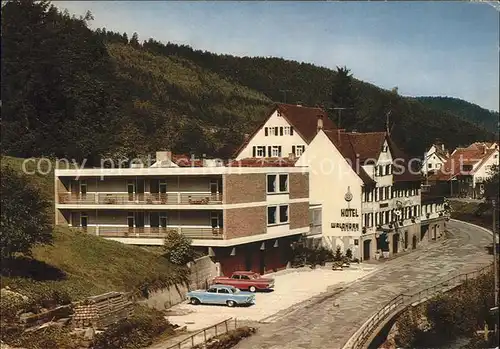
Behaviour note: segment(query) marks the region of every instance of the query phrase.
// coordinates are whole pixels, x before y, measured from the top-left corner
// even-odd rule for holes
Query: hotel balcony
[[[219,205],[223,203],[222,194],[218,193],[190,193],[180,192],[156,193],[131,194],[125,193],[96,193],[76,194],[68,192],[58,194],[58,204],[97,205]]]
[[[223,239],[223,228],[199,227],[134,227],[112,226],[88,226],[86,227],[74,227],[87,233],[106,238],[131,238],[144,239],[149,238],[164,239],[169,231],[174,231],[192,239],[216,239],[218,240]]]

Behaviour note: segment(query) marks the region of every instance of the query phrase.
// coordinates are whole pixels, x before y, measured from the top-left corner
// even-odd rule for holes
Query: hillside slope
[[[341,118],[341,127],[361,131],[379,131],[385,129],[386,113],[391,110],[390,122],[394,138],[410,154],[419,155],[437,138],[441,138],[449,147],[470,143],[478,139],[494,139],[493,134],[447,111],[429,108],[413,98],[402,97],[363,81],[355,80],[354,87],[359,96],[359,103],[351,118]],[[143,44],[143,48],[161,55],[184,57],[207,69],[211,70],[239,84],[244,85],[261,92],[271,99],[277,101],[283,101],[286,92],[286,101],[290,103],[300,102],[308,106],[321,105],[330,108],[331,83],[336,73],[331,69],[279,58],[247,57],[237,57],[229,55],[219,55],[204,51],[195,50],[186,45],[162,44],[151,39]],[[331,118],[338,123],[337,113],[331,110]]]
[[[9,275],[1,275],[2,287],[7,286],[31,297],[36,302],[42,302],[57,296],[75,300],[88,296],[111,291],[128,291],[140,293],[147,289],[154,289],[184,281],[186,276],[186,269],[173,265],[160,255],[139,247],[126,245],[87,234],[65,227],[56,227],[53,231],[54,241],[51,246],[39,246],[33,249],[33,259],[23,258],[17,260]],[[47,166],[43,171],[48,171],[48,175],[36,174],[27,176],[35,187],[39,188],[43,198],[53,205],[54,181],[53,173]],[[1,167],[9,166],[22,174],[23,159],[8,157],[1,157]],[[30,172],[35,169],[32,161],[27,168]]]
[[[497,112],[485,109],[477,105],[457,98],[447,97],[416,97],[417,100],[427,106],[436,110],[450,112],[462,118],[493,132],[498,132],[500,114]]]

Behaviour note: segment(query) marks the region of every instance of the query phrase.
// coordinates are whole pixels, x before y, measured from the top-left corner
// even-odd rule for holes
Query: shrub
[[[352,256],[352,251],[351,249],[347,249],[345,255],[346,258],[350,261],[352,260],[353,254]]]
[[[333,253],[328,249],[321,246],[317,248],[311,248],[303,246],[298,246],[293,250],[292,261],[292,266],[296,267],[304,265],[305,263],[313,265],[324,265],[325,263],[333,260]]]
[[[1,203],[0,226],[0,245],[1,257],[8,259],[12,257],[17,253],[29,254],[32,247],[38,244],[47,244],[52,242],[52,232],[49,218],[47,213],[49,208],[48,202],[43,200],[39,189],[32,185],[24,175],[18,175],[10,166],[2,166],[0,175],[1,179],[0,196]]]
[[[204,348],[209,349],[228,349],[233,347],[239,342],[243,339],[250,336],[256,332],[256,328],[245,326],[228,332],[218,336],[214,337],[207,342],[206,346],[201,345],[197,345],[192,348],[195,349],[200,349]]]
[[[334,261],[342,261],[343,259],[343,257],[342,252],[340,247],[339,245],[336,249],[334,257]]]
[[[137,306],[134,310],[134,315],[128,319],[123,319],[110,326],[103,332],[97,335],[94,341],[93,349],[110,349],[137,348],[151,345],[154,338],[166,333],[173,334],[173,326],[169,324],[165,318],[163,312],[143,306]]]
[[[174,230],[168,232],[164,242],[164,248],[166,252],[166,256],[171,263],[179,265],[184,265],[194,260],[194,251],[191,245],[191,240],[184,235],[180,234]]]

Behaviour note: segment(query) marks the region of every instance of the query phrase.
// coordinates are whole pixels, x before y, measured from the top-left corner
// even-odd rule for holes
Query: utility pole
[[[346,110],[355,109],[351,107],[352,108],[344,107],[335,107],[330,109],[334,110],[338,110],[338,122],[337,127],[340,128],[341,122],[341,112],[342,110]]]
[[[497,250],[497,246],[496,237],[497,233],[496,212],[496,207],[497,203],[496,200],[492,200],[493,212],[493,254],[494,262],[493,266],[494,274],[494,308],[498,309],[498,295],[499,291],[498,280],[498,269]],[[496,334],[498,330],[498,318],[499,317],[495,316],[495,322],[494,333]]]

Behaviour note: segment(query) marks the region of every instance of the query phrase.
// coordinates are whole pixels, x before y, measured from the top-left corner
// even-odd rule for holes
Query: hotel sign
[[[340,228],[342,232],[343,231],[359,231],[359,223],[331,223],[331,228]]]
[[[338,228],[342,230],[340,231],[359,231],[359,223],[331,223],[331,228]],[[357,209],[347,208],[345,209],[341,209],[340,216],[343,217],[348,217],[350,218],[355,217],[353,218],[359,217],[359,214]]]

